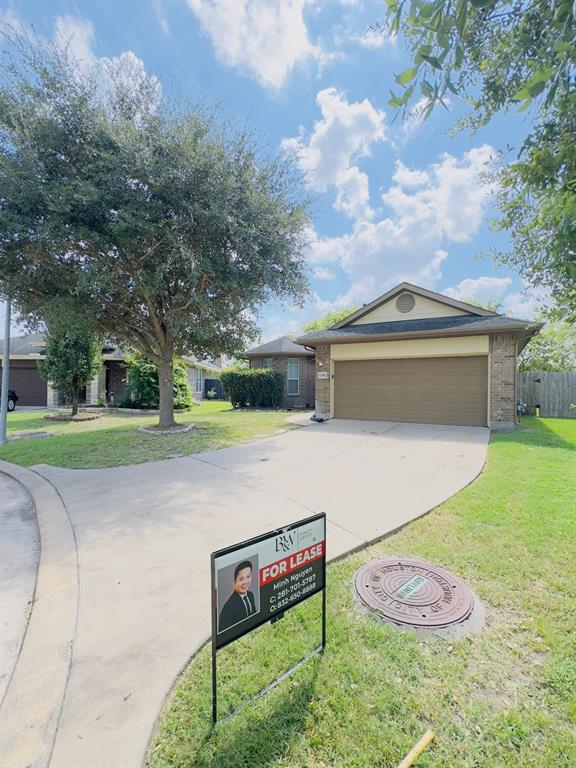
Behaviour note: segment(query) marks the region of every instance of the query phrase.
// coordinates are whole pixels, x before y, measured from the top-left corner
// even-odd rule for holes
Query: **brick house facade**
[[[315,400],[315,379],[314,352],[294,343],[290,338],[285,336],[245,352],[242,356],[249,361],[251,368],[273,368],[281,371],[284,375],[284,394],[283,407],[290,409],[314,408]]]
[[[454,425],[488,426],[494,429],[512,428],[516,422],[517,355],[542,324],[503,316],[404,282],[331,328],[298,338],[297,343],[315,348],[315,416],[322,419],[341,418]]]

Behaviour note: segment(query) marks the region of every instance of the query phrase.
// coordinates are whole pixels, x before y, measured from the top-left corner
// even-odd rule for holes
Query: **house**
[[[36,333],[10,339],[10,386],[18,395],[18,406],[44,406],[53,407],[64,404],[62,395],[41,377],[36,363],[45,356],[45,339],[43,333]],[[88,405],[97,405],[102,402],[111,405],[120,403],[126,394],[126,355],[120,347],[110,344],[102,348],[103,366],[92,381],[80,394],[80,401]],[[188,364],[188,381],[195,399],[203,399],[207,379],[217,378],[221,370],[221,359],[199,361],[190,357],[185,359]],[[3,357],[0,353],[0,371]]]
[[[329,329],[303,336],[295,340],[304,348],[315,348],[315,397],[316,417],[321,419],[340,418],[455,425],[510,427],[516,422],[516,362],[518,353],[540,328],[541,324],[504,316],[404,282],[363,307]]]
[[[315,367],[314,363],[315,355],[314,351],[294,342],[289,336],[283,336],[245,352],[241,357],[248,360],[251,368],[274,368],[282,371],[285,375],[285,390],[283,407],[290,408],[313,408],[315,401]]]

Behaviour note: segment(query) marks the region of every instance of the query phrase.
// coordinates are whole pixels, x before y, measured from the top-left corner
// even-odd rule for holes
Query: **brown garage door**
[[[336,362],[334,370],[334,415],[338,418],[458,425],[487,426],[487,356],[469,357],[420,358]]]
[[[14,390],[18,397],[17,407],[24,406],[47,406],[47,383],[41,378],[34,360],[11,360],[9,372],[9,389]]]

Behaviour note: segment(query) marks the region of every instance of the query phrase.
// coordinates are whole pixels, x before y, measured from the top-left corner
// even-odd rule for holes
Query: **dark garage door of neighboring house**
[[[486,426],[488,385],[487,370],[488,360],[486,356],[469,357],[419,358],[335,362],[334,375],[334,417],[340,418],[455,425]]]
[[[17,407],[24,406],[47,406],[47,383],[41,378],[34,360],[11,360],[9,374],[9,389],[14,390],[18,397]]]

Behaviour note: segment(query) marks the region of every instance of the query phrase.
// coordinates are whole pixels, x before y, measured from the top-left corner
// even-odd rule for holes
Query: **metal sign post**
[[[283,617],[286,611],[322,591],[322,615],[321,644],[293,667],[228,715],[226,719],[271,690],[326,647],[326,517],[323,513],[212,553],[211,559],[212,632],[212,724],[216,725],[218,718],[217,695],[217,651],[267,622],[273,623]]]

